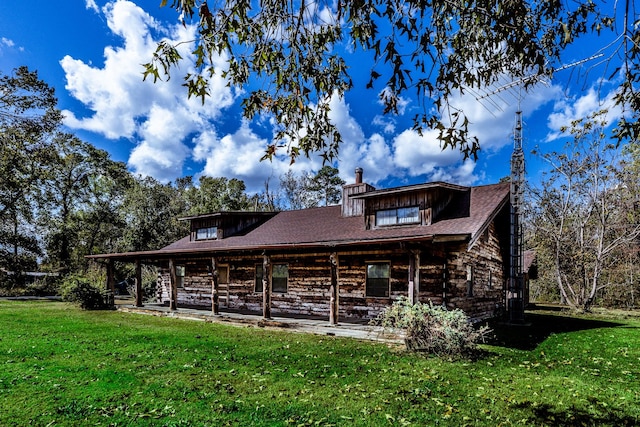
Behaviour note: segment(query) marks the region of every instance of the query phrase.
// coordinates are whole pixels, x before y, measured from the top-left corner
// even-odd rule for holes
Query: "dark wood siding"
[[[454,192],[448,191],[438,188],[424,189],[417,191],[383,195],[366,199],[365,216],[365,223],[368,229],[376,228],[376,212],[384,210],[413,207],[418,207],[420,211],[420,225],[429,225],[445,214],[448,208],[455,202],[457,207],[465,204],[460,202],[469,198],[469,191],[461,192]]]
[[[505,274],[501,239],[494,224],[490,224],[486,234],[479,238],[469,250],[467,242],[414,246],[409,249],[398,244],[356,251],[338,251],[339,318],[372,319],[401,296],[408,296],[409,267],[412,250],[418,250],[420,255],[420,277],[418,298],[420,302],[444,303],[450,308],[461,308],[470,316],[478,319],[491,317],[502,303]],[[272,293],[272,315],[289,314],[324,317],[328,319],[331,281],[330,252],[314,253],[283,253],[270,255],[272,264],[288,264],[287,293]],[[221,310],[227,309],[262,313],[262,292],[255,292],[255,266],[262,263],[262,254],[248,254],[231,256],[216,256],[216,264],[228,268],[228,298],[222,293],[220,303]],[[186,269],[184,288],[178,289],[178,306],[197,306],[211,308],[211,277],[207,267],[211,262],[210,258],[185,260],[175,259],[175,265],[184,265]],[[390,295],[386,297],[366,297],[366,265],[370,262],[390,262]],[[162,301],[168,301],[169,275],[166,268],[160,271],[159,279],[162,285],[159,297]],[[469,268],[473,271],[471,284],[468,280]],[[473,294],[468,293],[471,285]]]

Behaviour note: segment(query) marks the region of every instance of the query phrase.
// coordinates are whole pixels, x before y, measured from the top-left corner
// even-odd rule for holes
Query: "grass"
[[[640,425],[640,319],[621,315],[611,319],[601,314],[587,318],[548,312],[528,313],[531,326],[510,327],[497,326],[495,343],[483,347],[484,354],[476,360],[446,360],[414,354],[382,344],[261,329],[187,321],[114,312],[85,312],[63,303],[0,301],[0,426],[62,426],[91,425],[116,426],[288,426],[348,426],[407,425],[496,426],[500,425],[607,426]]]

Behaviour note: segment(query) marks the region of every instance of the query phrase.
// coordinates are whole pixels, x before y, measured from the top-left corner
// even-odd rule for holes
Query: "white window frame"
[[[218,227],[214,226],[210,226],[212,227],[207,227],[197,228],[196,231],[196,240],[204,240],[217,239],[218,231]]]
[[[420,210],[418,206],[413,206],[409,207],[405,207],[381,210],[376,211],[375,218],[375,222],[378,227],[401,225],[417,224],[420,223]]]

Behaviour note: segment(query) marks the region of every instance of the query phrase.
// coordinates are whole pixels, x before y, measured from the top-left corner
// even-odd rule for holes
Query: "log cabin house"
[[[221,212],[182,218],[190,223],[191,234],[163,248],[153,251],[96,255],[91,258],[106,260],[108,267],[115,261],[134,262],[140,284],[140,264],[152,264],[158,267],[158,299],[173,309],[196,306],[212,310],[217,315],[221,310],[261,313],[266,318],[276,315],[322,316],[334,325],[339,321],[371,319],[400,297],[462,309],[473,319],[491,318],[504,308],[509,268],[510,183],[471,187],[438,182],[377,190],[362,180],[362,169],[357,168],[355,183],[343,186],[342,205],[278,212]],[[113,268],[108,268],[108,282],[113,283]],[[143,305],[139,290],[136,305]]]

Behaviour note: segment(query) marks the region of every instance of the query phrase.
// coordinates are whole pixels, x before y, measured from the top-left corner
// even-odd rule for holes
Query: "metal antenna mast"
[[[523,266],[523,228],[521,218],[524,193],[524,155],[522,147],[522,113],[519,109],[516,113],[516,120],[514,132],[514,145],[511,160],[510,201],[510,264],[509,287],[507,297],[508,305],[509,321],[513,323],[522,323],[524,319],[524,289]]]
[[[518,108],[516,112],[514,134],[514,144],[511,159],[510,194],[510,247],[509,256],[510,266],[506,292],[506,301],[508,313],[509,323],[524,323],[524,273],[523,269],[524,249],[524,242],[522,218],[524,198],[525,168],[522,129],[523,131],[522,113],[520,106],[521,95],[517,94]],[[523,84],[540,80],[542,76],[538,75],[531,75],[514,80],[480,96],[476,96],[477,101],[481,101],[499,93],[510,90]],[[601,57],[601,53],[560,67],[554,70],[555,72],[567,69]]]

